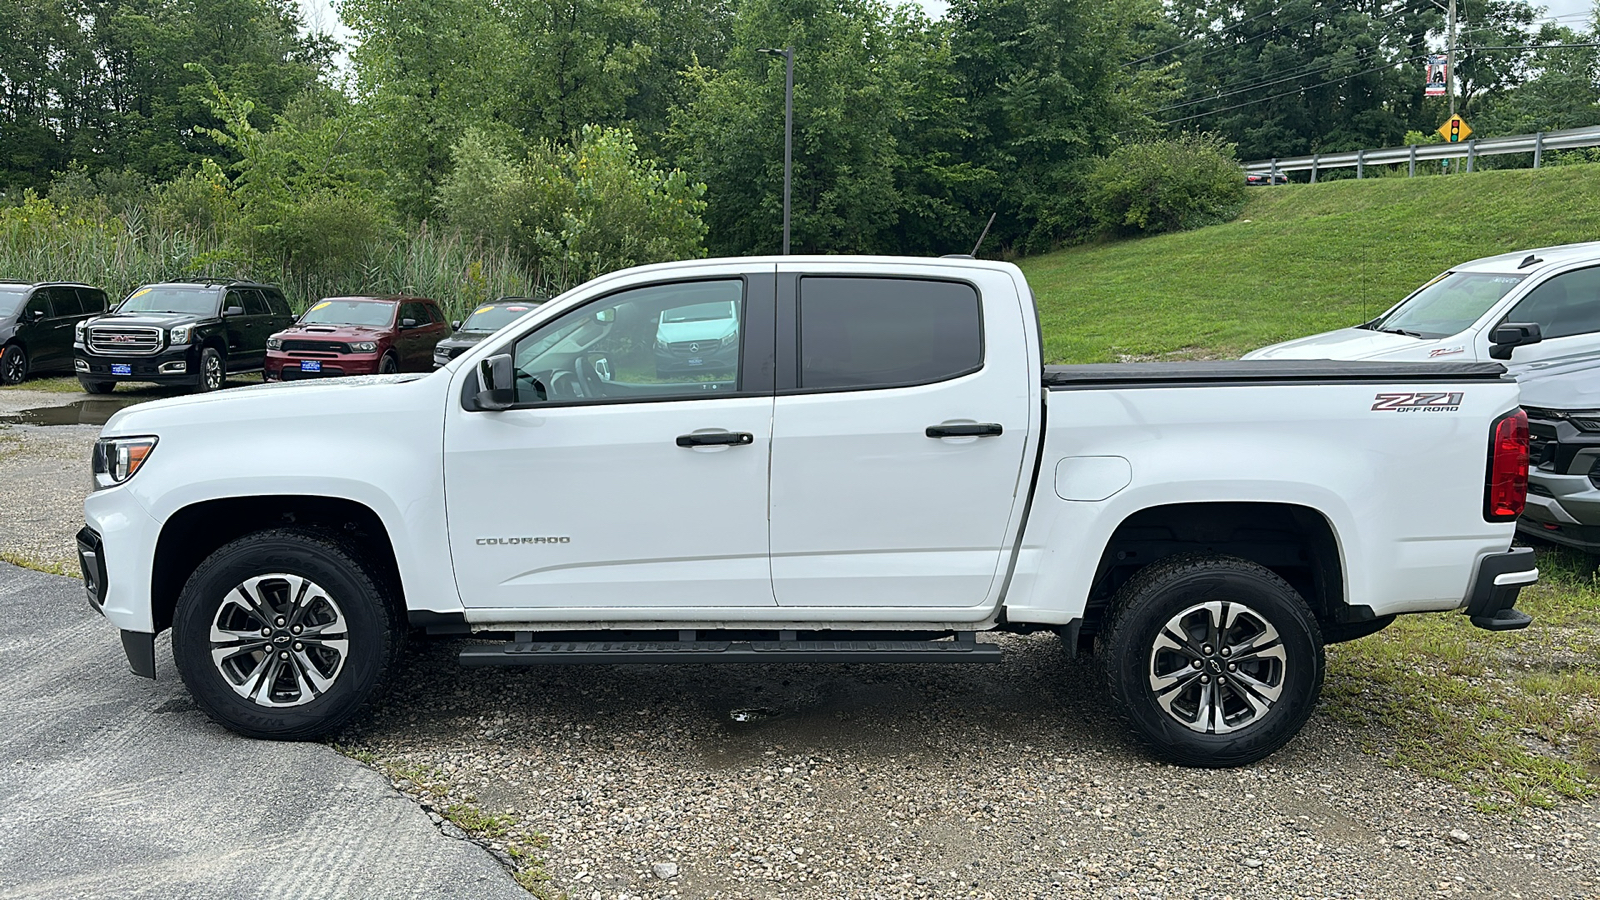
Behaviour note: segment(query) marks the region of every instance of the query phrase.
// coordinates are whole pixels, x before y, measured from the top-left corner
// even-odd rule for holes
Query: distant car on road
[[[293,322],[287,301],[276,286],[221,278],[198,277],[141,286],[105,315],[78,323],[73,336],[74,367],[81,385],[90,393],[110,393],[119,382],[129,381],[190,386],[204,392],[222,389],[227,375],[261,370],[268,334]]]
[[[266,381],[286,381],[313,378],[429,371],[430,351],[441,336],[449,334],[449,327],[439,306],[431,299],[408,296],[355,296],[326,298],[312,305],[291,327],[273,334],[267,341]]]
[[[1520,376],[1522,404],[1530,420],[1529,489],[1526,508],[1518,523],[1518,532],[1594,553],[1600,553],[1600,379],[1593,359],[1579,358],[1527,368]]]
[[[1288,183],[1288,176],[1280,171],[1275,173],[1246,173],[1246,185],[1251,186],[1259,186]]]
[[[72,370],[73,332],[78,323],[103,313],[107,303],[105,291],[84,284],[59,282],[29,284],[0,282],[0,384],[11,385],[19,384],[33,374]]]
[[[1600,241],[1519,251],[1463,263],[1431,280],[1380,316],[1360,325],[1264,347],[1243,355],[1245,359],[1278,359],[1504,361],[1517,370],[1529,364],[1568,357],[1600,354]]]
[[[433,368],[440,368],[485,338],[543,304],[545,298],[515,297],[507,296],[478,306],[463,322],[452,323],[456,333],[438,342],[433,351]]]

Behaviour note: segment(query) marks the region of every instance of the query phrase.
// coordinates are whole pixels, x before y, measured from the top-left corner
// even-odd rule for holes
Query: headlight
[[[436,348],[433,352],[433,358],[437,361],[448,361],[451,357],[448,349],[444,348]]]
[[[353,342],[349,344],[350,348],[353,352],[374,352],[377,348],[377,343],[372,341],[362,341],[360,342]]]
[[[266,349],[271,350],[280,350],[282,346],[282,339],[275,337],[269,337],[266,342]]]
[[[93,455],[93,468],[95,489],[109,488],[129,480],[142,466],[158,442],[155,436],[103,438],[96,443]]]
[[[721,346],[726,347],[736,343],[738,339],[738,332],[734,331],[721,339],[720,344]]]
[[[81,320],[75,324],[74,333],[74,338],[76,342],[81,343],[85,342],[88,320]]]
[[[172,328],[169,332],[169,345],[182,345],[190,342],[194,325],[183,325]]]

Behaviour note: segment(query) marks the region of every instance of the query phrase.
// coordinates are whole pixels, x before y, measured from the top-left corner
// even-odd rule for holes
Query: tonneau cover
[[[1383,362],[1316,360],[1230,360],[1220,361],[1044,366],[1043,382],[1046,387],[1057,389],[1143,385],[1170,386],[1263,383],[1287,384],[1333,382],[1428,383],[1500,380],[1507,377],[1505,367],[1497,362]]]

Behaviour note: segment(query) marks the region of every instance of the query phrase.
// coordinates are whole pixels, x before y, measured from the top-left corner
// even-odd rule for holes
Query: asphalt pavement
[[[416,804],[397,793],[381,775],[323,745],[244,740],[212,723],[190,700],[172,666],[166,639],[158,641],[158,679],[153,682],[130,675],[114,628],[86,605],[81,582],[0,564],[0,792],[0,898],[403,898],[410,897],[527,900],[528,896],[481,846],[442,834]]]

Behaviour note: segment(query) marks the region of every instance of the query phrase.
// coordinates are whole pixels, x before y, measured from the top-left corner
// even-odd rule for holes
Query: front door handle
[[[676,446],[689,448],[700,446],[731,445],[735,446],[753,444],[754,434],[741,432],[712,432],[710,433],[696,433],[681,435],[676,438]]]
[[[1003,425],[996,423],[978,423],[928,426],[925,431],[926,436],[930,438],[963,437],[981,437],[998,436],[1003,433]]]

